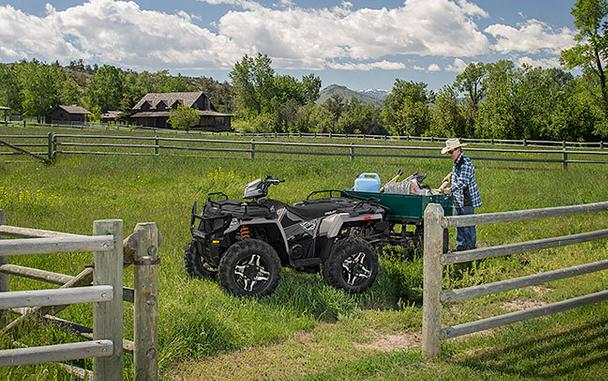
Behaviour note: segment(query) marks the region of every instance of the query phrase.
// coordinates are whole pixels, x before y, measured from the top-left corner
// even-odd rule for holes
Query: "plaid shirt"
[[[454,163],[451,174],[452,175],[451,188],[455,207],[471,206],[477,208],[482,206],[482,202],[477,184],[476,182],[473,163],[470,158],[461,153]],[[468,195],[468,199],[465,206],[465,191]]]

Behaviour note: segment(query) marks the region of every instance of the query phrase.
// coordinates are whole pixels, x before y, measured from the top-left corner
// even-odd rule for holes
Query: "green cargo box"
[[[446,216],[452,216],[452,195],[433,195],[427,196],[390,193],[364,192],[351,190],[347,190],[343,192],[346,197],[363,200],[376,200],[379,204],[388,209],[388,220],[397,223],[412,223],[417,224],[423,221],[424,210],[429,203],[439,203],[443,208]]]

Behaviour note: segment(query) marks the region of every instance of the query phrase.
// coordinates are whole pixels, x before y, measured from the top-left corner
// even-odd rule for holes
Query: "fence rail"
[[[57,134],[52,132],[47,135],[29,135],[31,140],[25,141],[16,135],[0,135],[0,139],[14,139],[11,144],[21,148],[30,145],[37,147],[47,146],[47,153],[34,153],[38,155],[45,154],[45,160],[52,161],[58,155],[114,155],[158,157],[162,155],[179,156],[189,152],[197,155],[210,154],[229,154],[233,157],[255,159],[261,155],[274,155],[343,157],[352,160],[359,158],[409,158],[440,159],[445,157],[439,154],[440,146],[428,146],[393,144],[343,143],[305,142],[258,140],[220,139],[185,137],[109,135],[97,134]],[[568,164],[608,164],[608,150],[595,150],[587,148],[579,149],[563,147],[559,148],[510,148],[472,147],[466,148],[473,159],[480,161],[514,162],[521,163],[551,163],[562,164],[563,168],[567,168]],[[9,154],[19,154],[19,152],[0,152],[0,155]]]
[[[157,380],[157,325],[158,263],[157,248],[160,243],[155,223],[138,223],[133,234],[123,240],[123,224],[121,220],[94,221],[94,236],[88,236],[5,225],[6,221],[4,212],[0,209],[0,234],[30,238],[21,238],[0,240],[0,313],[7,318],[9,312],[19,313],[19,317],[4,327],[1,332],[6,335],[32,316],[39,316],[43,321],[89,340],[89,342],[0,350],[0,366],[7,366],[71,360],[94,357],[94,378],[102,380],[123,380],[123,351],[133,352],[135,367],[135,380]],[[85,268],[80,274],[74,276],[28,267],[8,264],[5,257],[15,255],[46,254],[87,251],[94,252],[94,266]],[[94,303],[94,327],[90,328],[77,323],[58,318],[54,314],[75,303]],[[58,289],[18,291],[9,291],[9,275],[23,277],[60,285]],[[123,339],[123,300],[134,303],[135,342]],[[135,290],[123,287],[123,265],[135,264]],[[60,364],[65,369],[78,376],[89,375],[89,371],[65,364]]]
[[[559,312],[584,305],[608,300],[608,291],[603,291],[521,311],[506,314],[443,328],[441,322],[441,314],[442,304],[488,295],[559,279],[563,279],[608,269],[608,260],[589,263],[537,274],[459,289],[443,290],[442,283],[444,265],[467,262],[493,257],[509,255],[527,251],[573,244],[608,238],[608,229],[504,245],[476,249],[454,253],[443,253],[443,229],[450,227],[472,226],[478,224],[501,223],[570,215],[608,210],[608,201],[591,204],[475,215],[444,217],[443,207],[436,204],[428,204],[424,216],[424,268],[422,349],[426,358],[433,358],[439,355],[442,340],[502,326],[508,324]]]
[[[430,143],[443,142],[449,138],[436,136],[392,135],[363,134],[359,133],[307,132],[259,132],[237,131],[210,131],[196,130],[184,131],[117,123],[82,123],[78,122],[64,123],[34,123],[21,120],[17,121],[9,121],[10,125],[18,127],[33,126],[39,126],[53,128],[62,128],[96,130],[136,131],[137,130],[148,131],[161,134],[165,133],[195,135],[207,135],[242,136],[256,138],[295,138],[328,139],[375,140],[425,142]],[[601,149],[608,149],[608,142],[602,140],[598,141],[580,141],[537,139],[461,138],[462,141],[471,144],[523,146],[552,147],[593,147]]]

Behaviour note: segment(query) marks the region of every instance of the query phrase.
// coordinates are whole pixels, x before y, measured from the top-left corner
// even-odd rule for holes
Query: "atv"
[[[203,211],[199,214],[196,201],[193,205],[191,216],[191,229],[192,239],[185,251],[184,259],[186,271],[190,276],[214,279],[218,278],[221,285],[229,292],[238,296],[261,296],[271,294],[278,284],[282,267],[286,266],[302,272],[321,272],[325,281],[332,286],[355,294],[367,290],[374,282],[378,272],[378,259],[375,250],[361,236],[361,232],[368,231],[383,220],[384,209],[373,201],[362,201],[343,197],[340,191],[313,191],[304,201],[289,205],[277,200],[267,198],[269,187],[284,182],[280,179],[269,177],[251,182],[245,187],[243,201],[230,199],[222,192],[209,193]]]

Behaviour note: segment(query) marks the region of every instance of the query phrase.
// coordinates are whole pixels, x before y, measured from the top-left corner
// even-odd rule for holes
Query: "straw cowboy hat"
[[[441,154],[445,154],[458,148],[462,147],[467,146],[467,143],[461,143],[459,138],[452,138],[445,141],[446,146],[442,148],[441,153]]]

